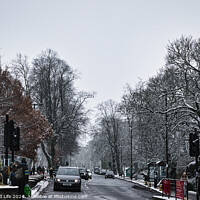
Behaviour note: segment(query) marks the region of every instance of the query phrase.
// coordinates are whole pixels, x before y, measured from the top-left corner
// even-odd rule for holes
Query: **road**
[[[46,199],[55,199],[59,200],[61,199],[72,200],[76,199],[95,200],[147,200],[152,199],[153,193],[149,191],[142,189],[139,187],[132,187],[135,185],[132,183],[121,180],[116,179],[105,179],[103,175],[99,175],[93,174],[93,176],[92,180],[82,180],[82,191],[80,192],[66,191],[53,191],[53,180],[51,180],[49,184],[38,197],[37,200]]]

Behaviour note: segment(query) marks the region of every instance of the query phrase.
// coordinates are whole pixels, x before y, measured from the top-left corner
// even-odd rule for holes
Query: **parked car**
[[[113,178],[114,179],[115,178],[114,173],[113,171],[107,171],[105,175],[105,179],[108,178]]]
[[[89,178],[89,176],[86,168],[79,168],[80,176],[82,179],[88,180]]]
[[[87,169],[88,176],[91,180],[92,178],[92,173],[90,169]]]
[[[79,171],[80,170],[76,167],[72,167],[60,166],[58,169],[58,170],[54,179],[54,188],[53,186],[54,191],[64,189],[70,189],[75,190],[79,192],[81,192],[81,179]]]
[[[107,170],[105,169],[101,169],[100,171],[100,175],[105,175]]]

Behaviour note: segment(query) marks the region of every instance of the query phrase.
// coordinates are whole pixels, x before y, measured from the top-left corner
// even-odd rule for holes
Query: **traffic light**
[[[20,147],[20,128],[18,127],[14,129],[13,136],[13,150],[15,151],[19,151]]]
[[[5,120],[4,127],[4,146],[7,147],[8,147],[8,132],[9,122],[8,124]]]
[[[11,147],[12,149],[13,145],[13,134],[15,129],[14,126],[14,121],[12,120],[10,120],[8,124],[8,147]]]
[[[13,151],[19,151],[20,143],[20,129],[19,127],[15,128],[14,126],[15,122],[12,120],[8,121],[7,121],[4,126],[4,146],[6,147],[10,147],[10,150]]]
[[[189,136],[189,146],[190,156],[193,157],[198,156],[199,154],[199,141],[198,134],[196,133],[192,134],[194,133],[190,133]]]

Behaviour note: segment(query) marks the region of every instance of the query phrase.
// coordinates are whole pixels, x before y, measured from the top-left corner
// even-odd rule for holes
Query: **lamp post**
[[[121,175],[122,177],[123,173],[123,169],[122,162],[123,164],[122,159],[122,144],[120,144],[120,148],[121,152],[120,151],[121,156],[121,160],[120,158],[121,162],[120,167]]]

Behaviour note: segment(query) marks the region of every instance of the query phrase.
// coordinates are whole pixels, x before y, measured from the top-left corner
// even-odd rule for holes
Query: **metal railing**
[[[162,187],[162,194],[163,196],[167,196],[168,198],[173,197],[176,199],[184,199],[185,196],[188,200],[188,182],[186,181],[176,179],[164,178],[160,183]]]

